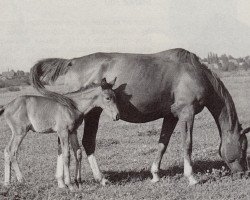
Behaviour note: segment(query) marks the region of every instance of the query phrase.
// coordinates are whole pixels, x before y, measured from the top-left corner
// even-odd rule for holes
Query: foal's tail
[[[5,106],[1,105],[0,106],[0,116],[4,113],[5,109]]]
[[[57,80],[59,76],[66,74],[71,65],[71,60],[65,59],[55,58],[52,58],[48,59],[44,59],[39,61],[31,68],[30,73],[30,80],[34,88],[41,94],[48,97],[52,98],[62,104],[70,108],[75,109],[76,107],[76,103],[71,99],[58,93],[47,90],[44,85],[44,82],[41,81],[41,79],[45,79],[49,80],[53,82]]]

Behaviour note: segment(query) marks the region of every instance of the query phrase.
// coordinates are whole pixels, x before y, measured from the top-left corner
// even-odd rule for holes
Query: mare
[[[26,95],[18,97],[6,105],[0,107],[0,115],[4,113],[5,119],[12,132],[12,137],[4,152],[5,160],[5,178],[4,185],[7,186],[10,184],[11,174],[11,164],[20,183],[24,180],[17,161],[17,154],[19,146],[29,130],[41,133],[51,133],[56,132],[58,135],[62,149],[62,155],[58,157],[56,177],[60,188],[67,186],[71,190],[75,189],[71,183],[69,169],[69,139],[76,158],[76,170],[75,177],[79,185],[81,184],[81,162],[82,156],[77,137],[77,129],[82,123],[86,114],[88,114],[95,107],[101,108],[114,120],[119,120],[119,112],[116,105],[115,92],[111,89],[115,81],[107,83],[105,77],[101,83],[101,87],[97,87],[91,88],[83,92],[74,93],[70,93],[63,99],[67,99],[72,104],[66,106],[59,102],[59,100],[47,97]]]
[[[244,135],[242,137],[242,127],[239,121],[233,100],[230,94],[219,77],[204,65],[195,54],[180,48],[163,51],[158,53],[150,54],[108,53],[96,53],[76,58],[69,59],[51,58],[38,61],[31,69],[31,80],[34,87],[42,94],[46,96],[54,97],[62,95],[48,90],[44,87],[42,80],[46,80],[51,82],[56,81],[58,77],[64,76],[65,83],[74,90],[94,84],[99,83],[104,76],[111,80],[116,76],[115,90],[120,117],[124,121],[135,123],[143,123],[163,118],[163,123],[156,155],[151,168],[151,172],[153,176],[152,182],[159,182],[159,171],[162,157],[165,152],[171,136],[178,121],[181,129],[183,139],[184,175],[188,178],[190,186],[197,183],[193,173],[191,158],[192,150],[192,139],[194,116],[202,111],[205,106],[209,110],[216,122],[221,140],[219,150],[221,156],[233,173],[245,171],[245,149],[242,144],[246,139]],[[87,155],[95,179],[105,184],[105,180],[97,164],[94,153],[95,152],[96,136],[101,111],[96,109],[86,115],[84,131],[82,143]],[[71,104],[65,101],[66,104]]]

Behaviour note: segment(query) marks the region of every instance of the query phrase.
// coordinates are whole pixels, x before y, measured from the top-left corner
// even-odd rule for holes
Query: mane
[[[217,93],[220,98],[225,100],[225,104],[228,112],[230,116],[231,128],[235,126],[238,121],[237,111],[236,110],[235,105],[233,101],[232,97],[222,81],[220,79],[217,74],[213,72],[209,69],[203,64],[204,69],[205,67],[205,72],[207,75],[207,76],[214,88],[216,93]]]
[[[231,129],[235,126],[237,122],[239,122],[234,102],[232,98],[232,97],[227,89],[224,84],[215,72],[211,71],[205,64],[203,64],[199,61],[199,57],[192,53],[183,49],[180,51],[178,51],[177,55],[180,59],[181,62],[186,62],[190,64],[203,74],[206,75],[203,77],[206,77],[211,84],[215,92],[225,104],[228,114],[230,123],[230,127]]]

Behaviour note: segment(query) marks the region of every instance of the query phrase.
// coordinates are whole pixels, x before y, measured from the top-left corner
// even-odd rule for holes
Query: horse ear
[[[116,77],[110,82],[108,83],[112,86],[110,87],[113,87],[116,81],[117,77]]]
[[[106,78],[103,78],[101,81],[101,86],[108,84],[107,83]]]
[[[249,132],[250,132],[250,127],[249,127],[245,129],[244,129],[241,134],[245,134]]]

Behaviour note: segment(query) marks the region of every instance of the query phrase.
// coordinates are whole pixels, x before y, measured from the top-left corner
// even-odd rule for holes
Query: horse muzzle
[[[119,113],[118,112],[117,114],[113,115],[112,119],[113,117],[113,121],[117,121],[121,118],[120,117]]]

